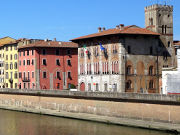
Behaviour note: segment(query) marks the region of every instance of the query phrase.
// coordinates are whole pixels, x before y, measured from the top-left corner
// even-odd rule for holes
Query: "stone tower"
[[[168,58],[163,59],[162,66],[165,67],[176,67],[175,56],[173,44],[173,6],[167,5],[162,5],[157,4],[153,5],[145,7],[145,24],[146,28],[150,30],[161,34],[160,38],[159,49],[160,49],[162,53],[161,55]]]

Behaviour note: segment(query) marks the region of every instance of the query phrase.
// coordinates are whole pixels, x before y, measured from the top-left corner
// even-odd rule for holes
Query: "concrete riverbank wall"
[[[110,123],[124,125],[156,129],[175,131],[180,132],[180,95],[167,95],[149,94],[121,93],[91,93],[81,92],[59,91],[39,91],[3,89],[0,92],[0,108],[5,109],[16,110],[21,111],[38,113],[59,116],[73,118],[88,120]]]

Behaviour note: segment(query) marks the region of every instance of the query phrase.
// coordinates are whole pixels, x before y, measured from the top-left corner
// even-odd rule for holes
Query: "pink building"
[[[19,88],[24,89],[57,89],[67,89],[73,86],[77,86],[78,76],[78,48],[77,44],[70,42],[45,41],[39,41],[34,43],[26,45],[21,46],[18,48],[19,56]]]

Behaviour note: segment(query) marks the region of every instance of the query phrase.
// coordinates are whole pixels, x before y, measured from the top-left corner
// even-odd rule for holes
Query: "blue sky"
[[[60,41],[67,41],[73,38],[97,32],[98,27],[114,28],[117,24],[133,25],[133,24],[144,28],[144,6],[150,5],[158,0],[99,0],[2,0],[1,2],[0,15],[1,17],[0,22],[0,37],[9,36],[16,39],[20,38],[24,38],[51,39],[56,38]],[[170,4],[174,6],[174,40],[180,40],[180,0],[166,0],[171,1]],[[159,0],[160,2],[165,0]]]

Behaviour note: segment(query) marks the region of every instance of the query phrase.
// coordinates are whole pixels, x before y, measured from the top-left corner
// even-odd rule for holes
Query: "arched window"
[[[131,75],[132,73],[132,65],[131,67],[130,65],[126,67],[126,73],[127,75]]]
[[[151,75],[152,77],[153,73],[153,66],[150,66],[149,69],[149,75]]]
[[[81,57],[84,57],[84,51],[85,50],[81,49],[80,54]]]
[[[164,25],[162,25],[162,34],[164,34]]]
[[[149,83],[149,89],[153,89],[154,88],[154,84],[153,80],[150,80]]]
[[[128,80],[126,83],[126,89],[131,89],[132,88],[132,84],[131,80]]]

